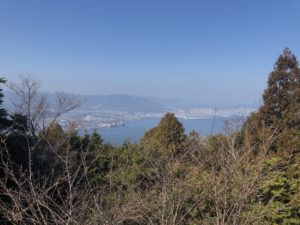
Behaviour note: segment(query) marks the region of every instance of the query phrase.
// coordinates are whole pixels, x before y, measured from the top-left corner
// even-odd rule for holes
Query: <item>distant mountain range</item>
[[[220,105],[216,106],[212,105],[205,105],[181,99],[173,98],[143,97],[124,95],[118,94],[120,95],[78,95],[77,97],[83,103],[80,107],[60,117],[59,122],[61,125],[66,126],[72,121],[76,121],[80,126],[82,128],[86,129],[93,128],[122,126],[131,121],[139,120],[145,118],[160,118],[167,112],[173,112],[178,118],[187,119],[194,119],[214,117],[232,117],[236,116],[243,117],[256,110],[257,106],[243,105]],[[13,105],[10,103],[15,100],[16,96],[11,92],[4,92],[4,107],[9,110],[13,110]],[[55,94],[44,93],[48,98],[51,105],[55,98]]]
[[[78,95],[78,97],[82,103],[81,108],[89,107],[95,107],[99,109],[125,112],[134,113],[132,112],[151,113],[157,113],[169,111],[175,111],[179,109],[206,108],[216,108],[220,109],[235,108],[247,107],[252,108],[256,108],[259,106],[255,105],[240,104],[238,105],[213,105],[203,104],[183,99],[177,98],[144,97],[119,94],[113,95]],[[4,91],[4,107],[9,109],[13,108],[11,103],[16,97],[12,92],[8,91]],[[51,102],[54,98],[54,93],[45,93]]]
[[[80,98],[83,103],[83,107],[84,105],[91,106],[100,107],[107,110],[121,111],[132,112],[160,112],[165,110],[167,106],[158,101],[156,101],[150,98],[141,97],[125,95],[81,95]]]
[[[106,109],[131,112],[163,112],[169,110],[173,110],[179,108],[184,108],[199,107],[199,104],[189,101],[177,98],[171,98],[149,97],[143,97],[126,95],[120,94],[114,95],[81,95],[80,97],[83,103],[89,106],[100,106]]]
[[[93,106],[104,107],[102,108],[119,111],[134,112],[160,112],[171,111],[179,109],[202,108],[215,108],[222,109],[239,107],[248,107],[255,108],[258,106],[254,105],[241,104],[237,105],[213,105],[203,104],[183,99],[177,98],[171,98],[149,97],[143,97],[117,94],[115,95],[81,95],[80,98],[84,105]]]

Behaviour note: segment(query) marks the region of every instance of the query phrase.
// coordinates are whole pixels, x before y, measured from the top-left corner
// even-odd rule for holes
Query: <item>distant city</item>
[[[196,106],[184,104],[184,101],[176,104],[167,104],[163,105],[153,101],[150,102],[148,98],[137,97],[118,95],[114,96],[108,96],[105,98],[102,95],[99,99],[103,99],[109,98],[111,100],[110,104],[104,103],[100,100],[92,103],[90,102],[79,108],[67,114],[60,118],[59,123],[64,126],[67,126],[70,122],[75,121],[81,129],[101,128],[110,127],[108,128],[124,126],[127,123],[147,118],[160,118],[167,112],[173,112],[178,118],[190,120],[194,119],[211,118],[216,117],[220,118],[233,117],[247,117],[251,112],[255,111],[257,107],[244,105],[230,106],[221,106],[217,107],[209,106]],[[116,104],[117,101],[123,102],[120,105]],[[134,104],[135,108],[130,107],[130,104]],[[130,102],[127,107],[126,102]],[[123,107],[117,107],[121,105]],[[140,104],[142,101],[143,105]],[[138,99],[138,101],[134,100]]]
[[[79,129],[93,129],[104,128],[121,127],[128,123],[149,118],[160,118],[167,112],[172,112],[179,118],[183,120],[187,120],[218,117],[216,118],[237,117],[246,117],[252,112],[256,110],[257,106],[253,105],[219,105],[217,106],[203,105],[185,100],[173,98],[141,97],[125,95],[95,95],[91,96],[85,95],[79,95],[78,98],[82,103],[80,107],[60,117],[58,121],[63,127],[67,127],[71,123],[75,122]],[[12,101],[14,101],[15,97],[10,91],[5,93],[6,98],[4,104],[6,108],[13,110]],[[49,100],[53,99],[53,94],[47,93]]]

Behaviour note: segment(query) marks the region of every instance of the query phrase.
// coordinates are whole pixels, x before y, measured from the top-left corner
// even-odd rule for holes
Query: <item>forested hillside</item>
[[[201,136],[195,132],[185,135],[183,126],[171,112],[166,114],[157,126],[146,132],[143,138],[136,144],[125,140],[123,145],[116,146],[106,143],[98,133],[79,135],[72,123],[65,131],[57,122],[59,117],[77,106],[76,100],[62,94],[57,95],[55,110],[50,111],[51,120],[46,123],[45,118],[49,118],[46,101],[37,91],[38,84],[30,80],[26,80],[19,86],[12,86],[20,101],[15,103],[15,112],[9,115],[4,108],[0,109],[1,153],[0,164],[0,224],[18,224],[25,225],[38,224],[137,225],[194,225],[198,224],[211,225],[261,225],[274,224],[295,225],[300,224],[300,69],[296,58],[289,49],[285,49],[275,63],[273,71],[269,74],[268,83],[263,96],[263,102],[259,109],[250,115],[242,128],[233,121],[227,124],[226,134],[214,136]],[[1,89],[0,100],[4,97]],[[0,84],[6,83],[3,77]]]

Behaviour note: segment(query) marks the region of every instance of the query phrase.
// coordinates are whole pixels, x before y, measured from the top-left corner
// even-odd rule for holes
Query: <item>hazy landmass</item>
[[[76,121],[79,127],[84,129],[108,127],[123,126],[125,123],[146,118],[160,118],[167,112],[173,112],[177,117],[187,119],[194,119],[216,117],[231,117],[238,116],[246,117],[252,112],[256,110],[257,106],[253,105],[208,105],[177,98],[140,97],[136,96],[123,95],[119,94],[120,95],[77,95],[77,97],[81,103],[80,107],[62,116],[59,120],[60,124],[65,127],[72,121]],[[12,107],[11,103],[15,97],[11,92],[5,92],[5,99],[4,104],[8,109]],[[54,99],[54,94],[46,93],[45,95],[50,99]]]

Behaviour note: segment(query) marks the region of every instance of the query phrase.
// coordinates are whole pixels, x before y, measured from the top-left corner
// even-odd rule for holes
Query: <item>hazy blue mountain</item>
[[[85,106],[99,107],[105,109],[118,111],[137,112],[161,112],[165,111],[169,109],[178,108],[184,108],[195,107],[197,104],[182,99],[176,98],[170,98],[148,97],[133,96],[121,94],[116,94],[114,95],[77,95],[84,107]],[[4,106],[9,109],[13,108],[11,102],[16,100],[16,97],[14,93],[6,90],[4,93]],[[43,93],[51,103],[55,102],[55,93]]]
[[[117,95],[85,95],[80,97],[83,99],[84,104],[98,106],[100,105],[105,108],[109,109],[126,111],[131,112],[133,111],[138,112],[160,112],[175,108],[189,108],[197,106],[196,103],[185,100],[178,98],[168,98],[150,97],[146,97],[132,96],[119,94]]]
[[[179,98],[172,98],[148,97],[133,96],[127,95],[118,94],[114,95],[82,95],[81,97],[84,103],[90,106],[101,106],[107,109],[119,110],[131,112],[158,112],[175,109],[180,109],[203,108],[212,108],[225,109],[239,107],[257,107],[257,104],[227,104],[223,102],[219,104],[205,104],[197,102]]]
[[[93,106],[101,106],[102,108],[120,111],[135,112],[160,112],[165,110],[166,106],[160,103],[144,97],[141,97],[125,95],[117,94],[119,95],[83,95],[79,97],[82,99],[84,105]]]
[[[113,95],[78,95],[78,97],[82,103],[82,108],[96,107],[101,109],[126,112],[157,113],[169,111],[175,111],[178,109],[206,108],[211,108],[222,109],[240,107],[253,107],[253,105],[242,104],[238,105],[229,105],[223,104],[213,105],[203,104],[179,98],[171,98],[149,97],[132,96],[128,95],[118,94]],[[8,91],[4,91],[4,107],[8,109],[13,108],[11,103],[16,97],[12,92]],[[50,100],[50,104],[55,102],[55,93],[43,93]]]
[[[148,99],[152,101],[160,104],[165,106],[169,108],[187,108],[202,107],[206,107],[209,105],[199,103],[197,102],[187,100],[179,98],[169,98],[151,97],[145,97]]]

